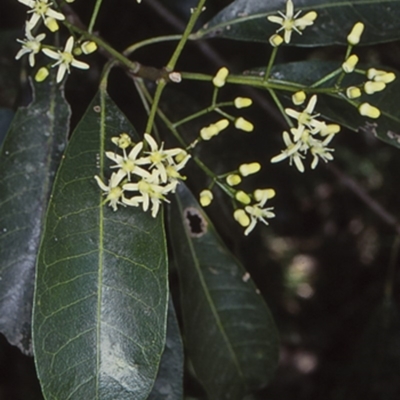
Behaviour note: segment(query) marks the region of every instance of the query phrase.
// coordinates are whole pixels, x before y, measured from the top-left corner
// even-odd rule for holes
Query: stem
[[[184,47],[195,24],[201,13],[206,0],[199,0],[198,4],[196,8],[191,16],[183,34],[165,69],[167,72],[175,70],[174,69],[177,61]],[[166,85],[166,80],[162,78],[159,80],[153,101],[148,120],[146,126],[146,132],[151,134],[152,129],[155,117],[156,116],[159,103],[162,93]]]
[[[311,85],[310,88],[315,88],[321,85],[330,79],[331,79],[338,75],[343,70],[340,68],[338,68],[316,82]]]
[[[180,35],[165,35],[167,36],[162,36],[148,39],[135,43],[132,45],[128,47],[123,51],[123,55],[128,56],[140,48],[153,44],[162,42],[180,40],[182,36]]]
[[[94,25],[98,15],[101,5],[103,0],[96,0],[96,2],[91,18],[88,29],[89,34],[90,33],[92,33]]]
[[[268,93],[269,92],[277,107],[281,113],[285,120],[287,124],[291,127],[295,126],[293,124],[293,123],[289,117],[286,113],[283,107],[274,90],[272,89],[268,89]]]
[[[278,47],[274,47],[271,54],[265,73],[263,81],[266,82],[269,78],[272,67],[275,60],[278,49]]]

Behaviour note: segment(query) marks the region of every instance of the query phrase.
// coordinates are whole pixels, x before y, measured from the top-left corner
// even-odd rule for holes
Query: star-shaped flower
[[[88,69],[89,65],[83,62],[76,60],[73,55],[72,52],[74,45],[74,39],[71,35],[67,41],[63,52],[59,50],[57,52],[53,50],[44,48],[42,51],[49,57],[58,61],[52,66],[58,66],[57,78],[56,79],[58,83],[62,81],[66,72],[70,73],[70,66],[72,66],[81,69]]]
[[[268,20],[274,23],[280,24],[282,26],[275,32],[279,32],[284,29],[284,39],[285,43],[290,43],[291,35],[293,30],[300,34],[302,34],[301,30],[305,29],[307,26],[311,26],[314,22],[317,17],[317,13],[315,11],[311,11],[304,15],[303,17],[299,18],[298,17],[301,12],[300,10],[294,15],[294,8],[292,0],[287,0],[286,5],[286,14],[284,14],[280,11],[278,11],[280,16],[267,16]]]
[[[35,64],[35,55],[40,52],[41,46],[41,41],[47,36],[43,33],[38,35],[34,37],[29,29],[26,29],[25,36],[26,34],[26,38],[22,40],[18,39],[16,41],[22,44],[22,48],[18,52],[15,57],[18,61],[24,54],[29,54],[29,64],[32,68]]]
[[[46,0],[17,0],[21,3],[32,9],[27,12],[32,14],[31,19],[27,22],[27,26],[31,31],[37,24],[41,17],[45,23],[50,19],[59,20],[61,21],[65,19],[64,15],[52,9],[51,7],[53,3]]]
[[[102,180],[96,175],[95,178],[97,183],[101,189],[106,193],[103,194],[107,196],[105,202],[110,202],[109,206],[115,211],[117,210],[117,204],[126,205],[126,199],[123,194],[124,190],[120,185],[121,182],[125,175],[119,170],[118,172],[114,172],[109,180],[108,186],[104,184]]]
[[[290,164],[291,166],[293,161],[300,172],[304,172],[304,166],[301,159],[305,157],[299,153],[302,143],[300,140],[294,144],[290,137],[288,132],[284,131],[283,134],[283,138],[284,142],[287,147],[284,151],[283,149],[280,154],[276,156],[271,159],[271,163],[279,162],[287,158],[291,159],[290,160]]]
[[[285,109],[286,114],[293,118],[297,120],[300,126],[303,125],[307,127],[312,130],[320,123],[316,119],[320,114],[313,114],[314,109],[317,101],[317,95],[313,95],[310,99],[305,109],[301,112],[288,108]]]

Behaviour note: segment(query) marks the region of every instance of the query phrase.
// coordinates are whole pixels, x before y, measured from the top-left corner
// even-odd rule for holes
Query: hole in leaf
[[[189,234],[192,237],[200,237],[204,235],[207,231],[207,222],[202,215],[197,209],[192,207],[189,207],[184,210],[184,216],[185,222],[188,228]]]

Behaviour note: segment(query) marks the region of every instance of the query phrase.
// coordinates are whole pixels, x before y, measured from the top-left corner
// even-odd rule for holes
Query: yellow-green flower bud
[[[359,112],[362,116],[366,116],[370,118],[375,119],[379,118],[380,114],[380,110],[377,108],[373,106],[372,106],[368,103],[362,103],[358,108]]]
[[[206,207],[210,205],[213,199],[213,195],[211,191],[207,189],[205,189],[200,193],[200,197],[199,200],[202,207]]]
[[[386,85],[384,82],[376,81],[366,81],[364,85],[364,89],[365,93],[370,94],[381,91],[385,89]]]
[[[242,179],[239,174],[231,174],[226,177],[226,181],[229,186],[235,186],[241,183]]]
[[[200,134],[201,138],[204,140],[210,140],[210,139],[218,134],[220,130],[218,128],[215,124],[212,124],[208,126],[201,129]]]
[[[213,79],[212,81],[214,85],[214,86],[219,88],[224,86],[226,82],[226,79],[229,73],[229,71],[226,67],[222,67],[217,73]]]
[[[72,3],[76,0],[64,0],[68,3]]]
[[[248,107],[252,105],[252,99],[248,98],[241,97],[237,97],[234,101],[234,106],[238,109],[244,108]]]
[[[284,39],[278,34],[273,34],[269,39],[269,43],[270,41],[271,46],[276,47],[280,46],[283,43]]]
[[[181,152],[177,154],[174,158],[175,162],[178,163],[182,162],[188,155],[186,151],[182,150]]]
[[[82,49],[79,47],[75,47],[72,52],[75,56],[80,56],[82,53]]]
[[[234,211],[234,218],[242,227],[246,227],[250,225],[250,219],[249,217],[243,209],[238,209]]]
[[[378,70],[374,68],[370,68],[369,70],[368,68],[367,75],[368,79],[371,79],[377,82],[383,82],[387,84],[388,83],[392,82],[396,77],[394,73],[392,72],[387,72],[382,70]]]
[[[59,26],[56,20],[57,19],[51,18],[47,18],[45,19],[45,23],[46,27],[52,32],[55,32],[59,30]]]
[[[353,86],[346,88],[346,96],[350,99],[352,99],[360,97],[362,93],[361,92],[360,88]]]
[[[121,133],[119,137],[113,137],[112,136],[111,141],[120,148],[123,149],[125,149],[131,145],[132,145],[132,141],[130,137],[127,133]]]
[[[235,120],[235,126],[236,128],[244,131],[249,132],[253,131],[254,127],[253,124],[241,117],[240,117]]]
[[[347,40],[350,45],[357,45],[359,42],[364,29],[364,24],[361,22],[357,22],[353,27],[350,33],[347,37]]]
[[[304,22],[304,24],[298,25],[297,28],[301,30],[303,30],[308,26],[312,25],[313,21],[314,22],[318,15],[315,11],[310,11],[299,19],[299,21]]]
[[[345,73],[349,73],[353,72],[359,60],[358,56],[354,54],[348,57],[346,61],[342,64],[342,68]]]
[[[256,173],[260,171],[261,167],[261,166],[258,162],[254,162],[252,163],[239,165],[239,173],[243,176],[245,177]]]
[[[292,100],[293,104],[298,105],[299,105],[303,104],[306,98],[306,95],[304,91],[298,91],[292,95]]]
[[[41,82],[45,80],[48,76],[49,74],[49,70],[45,67],[43,67],[39,69],[35,75],[36,76],[34,78],[36,82]]]
[[[325,122],[321,129],[319,133],[321,137],[333,135],[339,132],[341,128],[340,125],[336,124],[325,124]]]
[[[271,189],[256,189],[253,194],[256,201],[260,202],[264,200],[273,199],[271,198],[275,197],[276,193],[274,189],[270,188]]]
[[[220,132],[225,129],[229,126],[229,120],[227,119],[222,119],[218,121],[214,124],[217,127],[218,131],[219,132]]]
[[[93,41],[86,41],[81,44],[81,48],[84,54],[90,54],[97,50],[97,44]]]
[[[237,200],[242,203],[246,205],[250,204],[251,203],[251,199],[250,196],[243,191],[237,191],[235,195],[236,200]]]

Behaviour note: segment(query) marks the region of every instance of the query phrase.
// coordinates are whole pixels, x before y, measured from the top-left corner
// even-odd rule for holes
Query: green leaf
[[[297,46],[318,46],[338,44],[347,45],[347,36],[354,24],[359,21],[365,22],[365,30],[362,36],[361,44],[367,45],[392,41],[400,39],[400,0],[350,0],[346,1],[316,0],[294,0],[295,12],[302,10],[302,15],[312,10],[317,12],[318,16],[313,25],[305,29],[300,36],[297,32],[293,32],[290,44]],[[219,13],[201,29],[196,33],[195,38],[209,38],[214,37],[257,42],[268,42],[269,38],[281,26],[267,20],[267,16],[276,15],[279,10],[285,13],[285,3],[281,0],[236,0]]]
[[[63,92],[52,79],[33,86],[34,100],[27,108],[20,108],[17,112],[1,149],[0,160],[0,330],[7,338],[10,343],[17,346],[26,354],[31,354],[31,326],[35,263],[39,246],[44,217],[52,184],[68,135],[70,111]]]
[[[229,252],[216,232],[213,226],[189,190],[182,183],[178,188],[176,198],[171,207],[169,222],[172,244],[180,281],[185,343],[196,373],[206,390],[210,399],[219,399],[241,400],[246,393],[268,383],[276,368],[278,356],[278,341],[277,332],[271,315],[265,303],[245,269]]]
[[[183,347],[176,315],[172,300],[170,297],[168,308],[167,333],[165,348],[162,357],[156,381],[152,391],[147,400],[183,400],[183,364],[184,360]]]
[[[168,292],[167,279],[166,246],[161,212],[155,219],[140,209],[120,207],[116,212],[104,204],[104,197],[93,176],[103,172],[105,163],[105,151],[114,149],[110,138],[124,132],[134,132],[133,127],[105,92],[100,90],[73,134],[57,175],[46,219],[45,231],[39,253],[34,308],[33,334],[34,350],[39,378],[46,399],[88,399],[107,400],[146,399],[154,383],[165,342]]]
[[[356,107],[349,103],[344,96],[341,98],[324,94],[318,94],[318,101],[315,110],[326,118],[330,120],[355,131],[363,130],[376,136],[383,141],[400,149],[400,110],[398,106],[400,103],[400,80],[398,77],[396,80],[388,84],[384,90],[373,95],[363,94],[357,101],[359,104],[367,102],[381,110],[381,116],[377,119],[371,119],[360,115]],[[272,77],[281,81],[291,83],[299,83],[307,87],[336,69],[340,67],[340,63],[317,61],[303,61],[274,66]],[[344,88],[355,85],[359,85],[366,81],[366,76],[353,73],[346,75],[341,84]],[[336,77],[324,83],[323,87],[333,87]],[[400,72],[391,69],[399,78]],[[254,70],[250,73],[258,74],[260,70]]]
[[[0,147],[5,137],[11,124],[11,122],[14,116],[14,112],[10,109],[6,108],[0,108]]]

